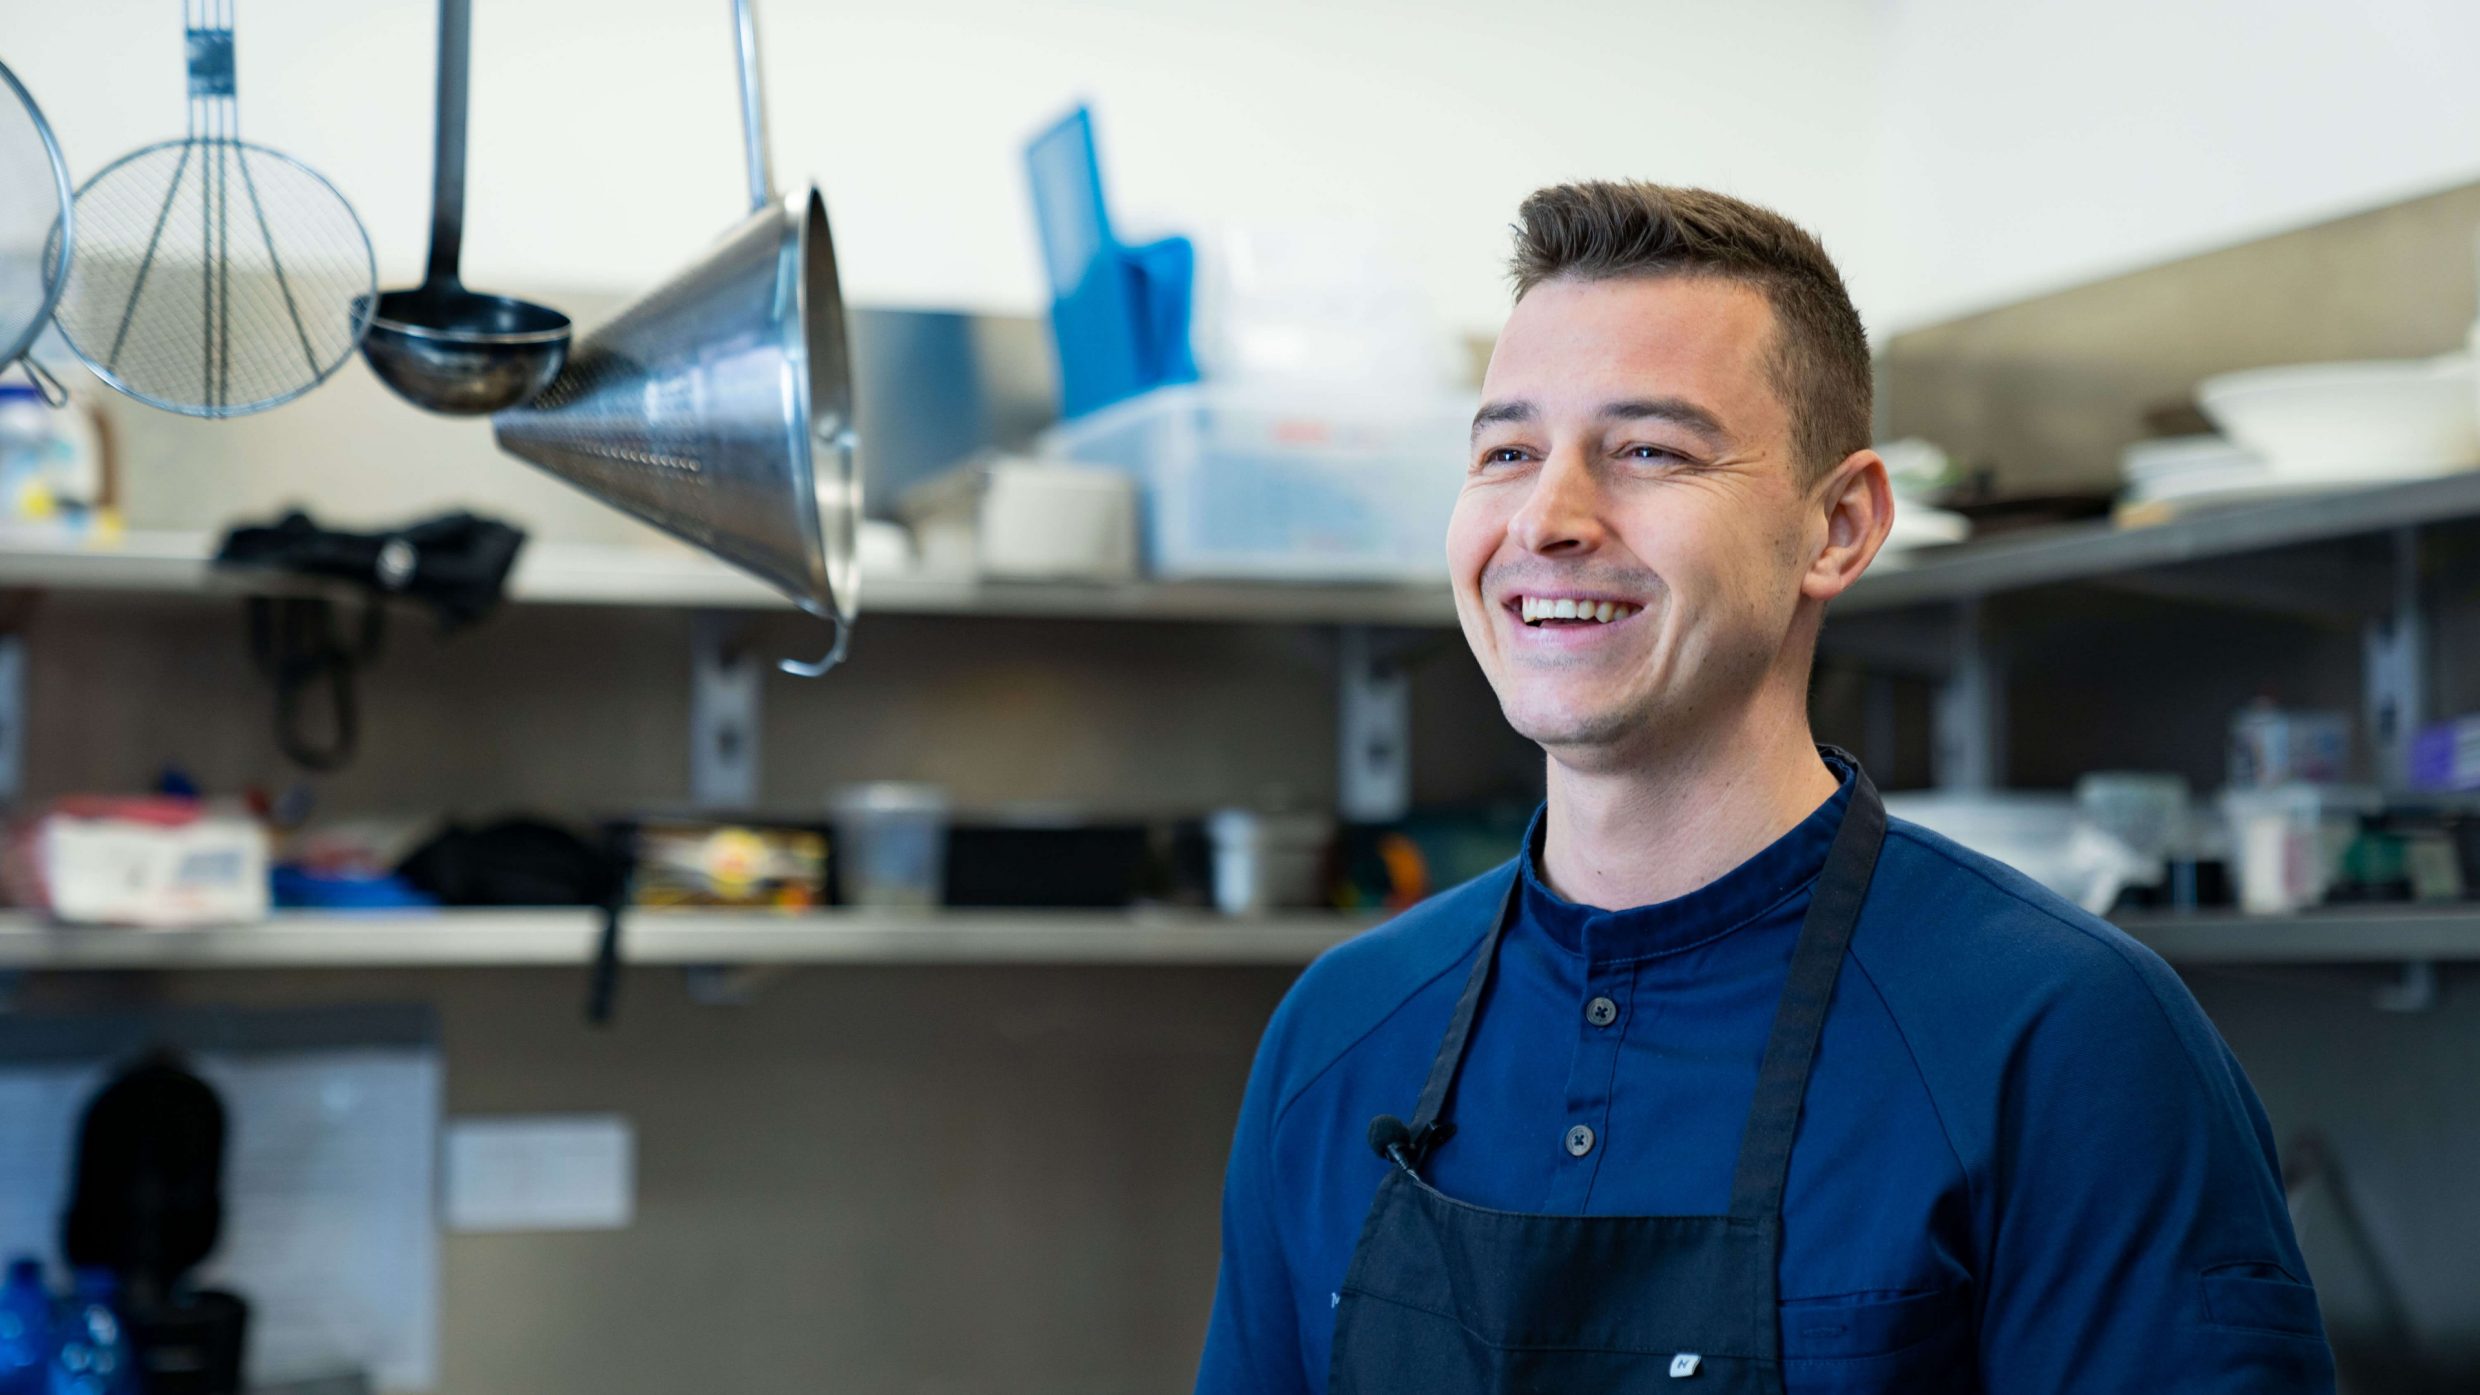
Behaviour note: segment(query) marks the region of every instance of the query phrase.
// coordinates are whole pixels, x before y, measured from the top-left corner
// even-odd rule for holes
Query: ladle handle
[[[756,26],[750,0],[733,0],[736,24],[735,31],[748,178],[753,212],[771,205],[775,196],[769,161],[765,128]]]
[[[441,0],[437,75],[436,134],[431,240],[426,282],[458,285],[464,201],[470,34],[470,0]]]

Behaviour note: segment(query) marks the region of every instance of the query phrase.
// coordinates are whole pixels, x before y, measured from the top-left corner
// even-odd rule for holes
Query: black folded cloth
[[[541,818],[511,817],[474,827],[450,820],[395,867],[396,875],[444,904],[458,906],[520,906],[603,905],[625,895],[628,873],[624,839],[617,830],[603,830],[598,837]]]
[[[214,560],[217,566],[263,568],[348,582],[380,595],[402,596],[425,604],[450,628],[480,619],[497,606],[526,534],[518,527],[466,512],[451,512],[395,529],[368,534],[325,529],[304,512],[292,511],[272,525],[240,525],[226,535]]]

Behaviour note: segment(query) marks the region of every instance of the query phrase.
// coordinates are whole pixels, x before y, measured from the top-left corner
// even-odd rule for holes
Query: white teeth
[[[1627,603],[1570,599],[1559,599],[1519,596],[1519,617],[1528,624],[1554,619],[1573,619],[1606,623],[1627,618],[1635,613],[1639,607]]]

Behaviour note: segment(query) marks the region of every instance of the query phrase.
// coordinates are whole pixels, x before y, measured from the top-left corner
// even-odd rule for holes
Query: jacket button
[[[1586,1019],[1590,1025],[1598,1028],[1607,1027],[1617,1020],[1619,1010],[1614,1000],[1606,996],[1596,996],[1586,1006]]]
[[[1578,1124],[1569,1129],[1565,1136],[1565,1147],[1571,1156],[1582,1157],[1591,1151],[1595,1142],[1595,1133],[1589,1126]]]

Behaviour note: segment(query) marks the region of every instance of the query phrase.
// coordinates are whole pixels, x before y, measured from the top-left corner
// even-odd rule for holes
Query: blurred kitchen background
[[[0,795],[12,814],[0,927],[0,1251],[0,1391],[655,1391],[703,1384],[901,1392],[1167,1392],[1187,1389],[1213,1284],[1222,1157],[1258,1030],[1303,963],[1382,915],[1504,859],[1541,789],[1539,753],[1507,731],[1455,628],[1439,547],[1519,199],[1563,178],[1630,177],[1723,188],[1801,219],[1843,264],[1879,350],[1879,431],[1906,497],[1899,543],[1831,618],[1813,694],[1819,732],[1864,758],[1899,812],[2015,862],[2151,943],[2185,974],[2265,1096],[2350,1392],[2480,1389],[2480,1124],[2466,1082],[2480,1042],[2480,392],[2469,345],[2480,307],[2480,8],[2444,0],[1875,0],[894,4],[758,2],[773,186],[824,193],[849,338],[859,612],[847,663],[817,680],[776,670],[828,647],[800,587],[737,569],[556,477],[529,425],[573,426],[576,372],[500,423],[417,411],[355,354],[368,292],[421,281],[431,232],[437,7],[428,0],[0,0],[0,236],[0,350],[26,329],[65,406],[19,370],[0,376]],[[750,215],[731,4],[483,0],[473,6],[463,280],[602,326]],[[91,372],[114,284],[40,306],[61,198],[184,128],[184,82],[230,25],[242,135],[320,173],[350,212],[295,269],[344,334],[281,403],[145,402]],[[253,263],[225,329],[282,338],[263,284]],[[825,435],[794,489],[842,487]],[[106,239],[121,209],[78,195],[76,226]]]

